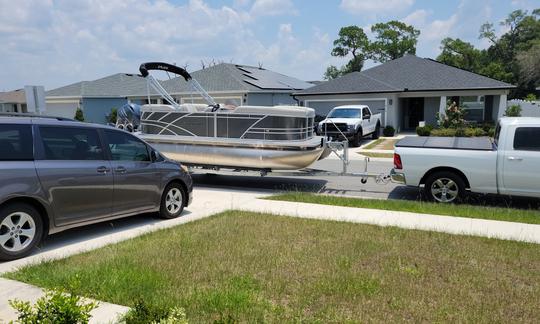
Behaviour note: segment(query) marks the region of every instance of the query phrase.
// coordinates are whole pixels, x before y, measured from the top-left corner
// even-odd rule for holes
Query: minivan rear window
[[[31,125],[4,124],[0,124],[0,161],[22,161],[33,160],[33,145]]]

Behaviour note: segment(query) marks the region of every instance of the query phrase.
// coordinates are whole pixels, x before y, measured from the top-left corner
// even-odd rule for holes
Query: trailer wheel
[[[465,195],[465,183],[462,177],[453,172],[447,171],[442,171],[440,172],[436,172],[429,176],[425,182],[424,193],[429,200],[441,203],[452,203],[462,201]]]

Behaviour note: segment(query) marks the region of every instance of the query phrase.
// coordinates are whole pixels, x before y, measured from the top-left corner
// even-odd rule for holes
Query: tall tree
[[[420,31],[411,26],[399,21],[392,20],[386,23],[378,23],[372,26],[371,30],[375,35],[375,40],[371,45],[371,58],[376,61],[380,62],[384,62],[402,57],[406,54],[415,54],[417,41],[420,34]]]
[[[462,41],[461,39],[446,38],[441,41],[441,54],[436,58],[439,62],[471,71],[476,71],[480,63],[481,51],[477,49],[470,43]]]
[[[331,79],[347,73],[361,70],[362,68],[368,52],[370,43],[365,33],[362,28],[353,25],[341,28],[338,35],[338,39],[334,40],[334,47],[332,50],[331,55],[337,57],[347,57],[352,56],[346,65],[339,69],[334,66],[330,66],[325,73],[325,79]]]

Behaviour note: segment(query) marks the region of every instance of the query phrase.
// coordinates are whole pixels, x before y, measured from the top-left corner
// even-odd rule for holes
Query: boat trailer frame
[[[368,165],[370,161],[370,157],[365,157],[364,162],[364,172],[349,172],[348,169],[350,162],[348,148],[349,148],[348,141],[329,141],[324,144],[331,150],[331,154],[336,155],[342,164],[342,171],[340,172],[309,168],[305,168],[294,171],[274,171],[267,169],[245,168],[224,167],[220,166],[196,165],[186,165],[191,173],[197,170],[209,170],[219,172],[222,170],[232,170],[233,173],[257,173],[262,177],[266,176],[270,174],[274,176],[282,177],[333,176],[359,177],[362,184],[365,184],[370,178],[374,179],[375,183],[381,185],[385,185],[392,181],[389,173],[374,173],[368,172]]]

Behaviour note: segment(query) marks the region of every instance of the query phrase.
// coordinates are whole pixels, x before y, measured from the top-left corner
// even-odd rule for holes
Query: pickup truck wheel
[[[355,133],[355,134],[350,142],[352,147],[359,147],[361,143],[362,135],[362,129],[359,129],[357,133]]]
[[[375,130],[372,134],[372,139],[378,139],[380,135],[380,125],[381,124],[377,123]]]
[[[462,200],[465,194],[465,184],[462,178],[458,175],[452,172],[442,171],[444,172],[437,172],[429,176],[425,183],[424,192],[429,199],[436,202],[445,203],[453,203]]]
[[[41,239],[43,232],[43,225],[40,213],[31,205],[24,203],[14,203],[4,207],[0,211],[0,260],[6,261],[20,258],[29,254]]]

